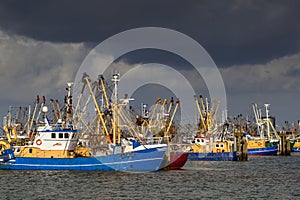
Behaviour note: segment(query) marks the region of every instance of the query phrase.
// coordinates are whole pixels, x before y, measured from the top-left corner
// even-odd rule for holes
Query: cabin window
[[[30,147],[29,152],[30,153],[32,153],[32,149]]]
[[[224,147],[222,143],[220,146],[222,149]]]
[[[51,136],[51,138],[56,138],[56,133],[52,133]]]
[[[68,133],[64,133],[64,138],[69,138],[69,134]]]
[[[204,143],[204,139],[202,139],[201,142]]]
[[[59,133],[59,138],[63,138],[63,133]]]
[[[197,142],[200,142],[200,139],[197,139]]]
[[[216,144],[217,149],[219,146],[219,144]]]

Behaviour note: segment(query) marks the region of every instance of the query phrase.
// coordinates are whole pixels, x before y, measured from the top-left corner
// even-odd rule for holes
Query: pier
[[[248,157],[247,142],[246,138],[242,132],[238,131],[237,131],[234,133],[236,146],[237,147],[238,157],[238,161],[247,161],[248,159]]]
[[[291,140],[287,139],[286,132],[280,132],[279,136],[280,136],[279,154],[279,155],[286,156],[290,156],[291,154],[291,148],[290,141]]]

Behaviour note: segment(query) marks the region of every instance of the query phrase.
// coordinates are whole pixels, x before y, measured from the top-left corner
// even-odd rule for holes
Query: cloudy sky
[[[294,122],[300,119],[300,28],[299,24],[300,14],[300,2],[296,0],[249,1],[235,0],[213,1],[209,0],[203,1],[141,1],[137,0],[123,1],[11,1],[0,2],[0,115],[4,116],[7,112],[9,105],[22,105],[33,104],[36,94],[58,98],[65,93],[65,82],[74,80],[77,71],[83,60],[94,47],[111,36],[130,29],[142,27],[161,27],[176,30],[192,38],[204,47],[217,66],[223,78],[226,90],[229,115],[233,116],[240,113],[252,115],[250,105],[255,102],[262,107],[264,103],[271,103],[271,114],[277,117],[278,124],[282,124],[286,120]],[[188,74],[190,68],[188,63],[171,54],[157,50],[143,50],[127,54],[116,60],[115,65],[132,66],[150,63],[160,63],[171,67],[181,72]],[[155,69],[152,76],[157,76]],[[197,92],[201,93],[202,85]]]

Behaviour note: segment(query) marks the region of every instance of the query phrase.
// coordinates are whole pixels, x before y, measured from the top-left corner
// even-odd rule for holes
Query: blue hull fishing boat
[[[236,161],[238,160],[238,156],[236,151],[232,151],[234,152],[228,152],[212,153],[214,152],[208,153],[201,153],[189,152],[188,155],[188,160],[195,161]]]
[[[270,147],[256,148],[248,148],[248,155],[251,156],[269,156],[267,155],[272,156],[277,155],[278,151],[278,146],[268,146]]]
[[[106,171],[132,171],[136,172],[149,171],[156,171],[162,168],[163,161],[166,151],[167,147],[163,148],[156,148],[141,150],[134,152],[104,156],[87,157],[69,158],[41,158],[21,157],[17,157],[13,158],[13,154],[9,154],[12,158],[8,159],[4,159],[0,164],[0,169],[13,170],[83,170]],[[4,152],[1,158],[7,157]]]
[[[269,110],[270,104],[264,104],[265,108],[266,117],[262,117],[261,112],[262,111],[258,108],[257,104],[252,104],[253,109],[257,126],[257,133],[253,135],[246,135],[247,139],[247,143],[248,155],[251,156],[276,156],[278,153],[279,146],[279,142],[280,138],[279,137],[276,129],[275,128],[275,122],[272,122],[270,117],[269,114]]]
[[[238,153],[234,148],[234,142],[228,140],[220,141],[216,141],[211,143],[204,137],[200,136],[196,136],[194,139],[192,148],[188,154],[188,160],[195,161],[237,161],[238,159]]]
[[[193,140],[188,153],[188,160],[193,161],[234,161],[238,160],[238,155],[236,150],[234,141],[228,136],[228,127],[224,125],[218,124],[216,119],[216,115],[220,101],[218,101],[216,108],[214,99],[210,108],[207,98],[205,102],[202,96],[200,96],[200,101],[195,95],[195,101],[198,112],[200,117],[199,122],[197,125],[197,133]]]
[[[77,129],[74,123],[71,90],[71,83],[68,83],[68,94],[65,99],[66,108],[65,109],[65,117],[59,118],[55,123],[51,123],[47,116],[48,109],[45,105],[45,98],[40,106],[43,113],[43,121],[36,120],[38,122],[33,132],[29,134],[26,143],[22,144],[18,143],[17,126],[13,120],[7,120],[3,128],[7,136],[0,140],[0,169],[7,170],[85,170],[108,171],[128,171],[133,172],[156,171],[161,169],[167,167],[169,158],[168,145],[164,144],[143,144],[136,136],[130,139],[121,135],[121,130],[119,124],[118,114],[122,112],[121,108],[116,98],[112,107],[113,109],[109,112],[113,113],[112,118],[108,118],[114,126],[109,131],[104,120],[103,113],[99,108],[94,95],[91,90],[91,94],[98,112],[99,124],[102,123],[99,129],[104,131],[98,135],[103,136],[100,142],[106,148],[103,148],[93,155],[89,148],[82,145],[80,141],[82,130]],[[91,89],[88,78],[85,77],[86,84]],[[114,81],[117,81],[117,77],[115,77]],[[96,130],[92,128],[92,133]],[[11,119],[10,115],[7,119]]]

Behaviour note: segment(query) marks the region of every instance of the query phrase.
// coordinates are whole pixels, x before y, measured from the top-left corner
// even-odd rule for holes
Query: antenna
[[[269,119],[269,108],[270,104],[264,104],[266,110],[266,114],[267,126],[267,131],[268,139],[270,139],[270,126],[269,122],[270,124]]]
[[[114,103],[118,103],[118,82],[120,81],[119,76],[120,78],[120,74],[118,73],[114,74],[113,73],[113,77],[112,81],[114,82],[114,88],[113,97]]]

